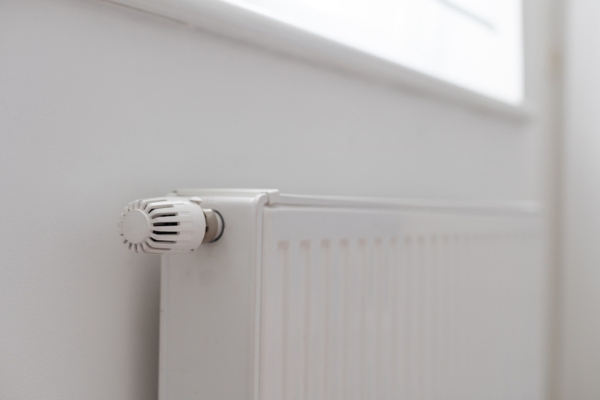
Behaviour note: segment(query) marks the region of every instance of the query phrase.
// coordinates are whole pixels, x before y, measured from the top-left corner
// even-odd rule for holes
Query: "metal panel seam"
[[[255,283],[255,317],[254,322],[255,326],[254,335],[254,355],[253,366],[254,372],[252,382],[254,386],[252,391],[254,400],[259,400],[260,396],[260,345],[261,337],[260,337],[262,297],[262,248],[264,243],[263,234],[263,214],[264,206],[268,204],[270,199],[269,193],[262,193],[255,198],[256,210],[256,233],[255,238],[261,242],[256,244],[256,260]]]

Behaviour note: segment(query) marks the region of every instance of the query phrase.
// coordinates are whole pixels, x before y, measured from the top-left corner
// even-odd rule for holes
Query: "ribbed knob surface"
[[[141,199],[130,202],[121,214],[119,225],[120,234],[129,248],[137,252],[142,252],[158,254],[167,254],[187,252],[194,250],[202,243],[207,229],[205,215],[200,205],[201,199],[195,198],[161,197],[163,198]]]

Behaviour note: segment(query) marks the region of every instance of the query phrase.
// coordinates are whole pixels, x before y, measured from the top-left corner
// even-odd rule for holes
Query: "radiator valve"
[[[164,197],[160,198],[144,199],[132,201],[124,209],[120,217],[119,232],[130,249],[139,252],[158,254],[173,254],[193,251],[203,243],[211,243],[220,239],[224,230],[224,221],[219,211],[201,208],[201,199],[197,197],[186,198],[182,197]]]

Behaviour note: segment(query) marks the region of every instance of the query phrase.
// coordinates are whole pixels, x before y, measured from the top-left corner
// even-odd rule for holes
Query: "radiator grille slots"
[[[315,238],[292,237],[278,240],[266,248],[266,262],[263,267],[260,390],[260,399],[494,399],[535,398],[534,392],[524,397],[524,381],[535,378],[527,375],[533,354],[528,336],[537,331],[530,328],[540,321],[537,314],[531,321],[527,308],[539,300],[529,289],[535,276],[532,260],[521,256],[537,243],[527,229],[507,228],[504,220],[479,218],[483,229],[453,230],[462,225],[443,218],[438,222],[435,217],[420,221],[413,233],[408,223],[399,234],[376,236],[353,237],[334,234],[326,238],[315,229]]]

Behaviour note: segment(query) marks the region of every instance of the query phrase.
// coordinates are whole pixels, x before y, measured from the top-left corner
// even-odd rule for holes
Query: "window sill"
[[[293,26],[270,15],[261,10],[230,0],[106,0],[106,1],[171,19],[191,27],[213,32],[285,55],[296,57],[309,62],[354,75],[377,81],[396,88],[443,100],[450,103],[458,103],[468,108],[491,113],[518,120],[528,119],[534,112],[532,105],[527,102],[519,105],[513,105],[478,93],[367,53]]]

